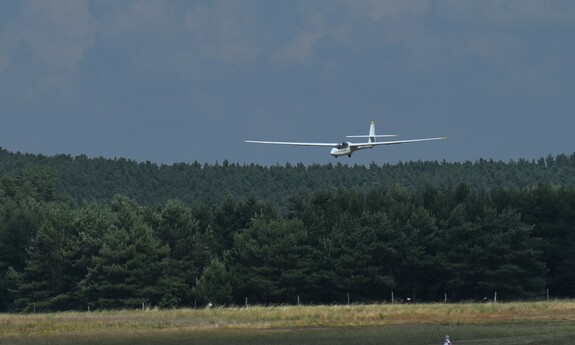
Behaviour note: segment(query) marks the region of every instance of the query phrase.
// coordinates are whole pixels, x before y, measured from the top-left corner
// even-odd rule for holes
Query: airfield
[[[101,311],[24,314],[0,314],[0,344],[214,344],[411,344],[441,344],[445,335],[450,335],[453,344],[575,344],[575,301],[543,301],[539,302],[469,304],[394,304],[327,306],[313,306],[237,307],[202,309]]]

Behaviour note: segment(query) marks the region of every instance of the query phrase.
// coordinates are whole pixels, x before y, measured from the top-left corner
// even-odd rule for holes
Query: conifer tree
[[[307,270],[310,264],[310,248],[307,242],[307,232],[300,220],[269,219],[258,217],[252,221],[250,227],[237,233],[235,237],[235,244],[226,261],[234,274],[233,278],[238,290],[234,292],[239,303],[245,296],[256,303],[275,303],[293,301],[301,290],[305,292],[306,286],[301,284],[306,281]]]
[[[20,283],[15,291],[16,299],[15,304],[28,311],[32,310],[32,304],[35,304],[36,308],[42,310],[59,310],[74,309],[79,306],[78,282],[81,278],[74,274],[74,259],[78,250],[77,236],[72,226],[73,213],[69,210],[52,206],[47,216],[49,217],[34,237],[28,250],[28,257],[25,268],[20,277]]]
[[[213,305],[220,306],[228,304],[232,301],[232,291],[231,277],[225,266],[224,262],[216,258],[213,258],[203,272],[201,276],[198,280],[193,290],[200,302],[206,304],[210,303]]]
[[[83,291],[90,305],[99,308],[131,308],[140,306],[144,303],[150,305],[158,305],[164,293],[162,282],[168,263],[169,247],[161,243],[149,226],[144,223],[136,203],[124,197],[119,197],[114,200],[113,209],[117,218],[116,228],[109,232],[103,237],[102,244],[97,256],[93,258],[92,267],[88,267],[88,272],[82,283]]]

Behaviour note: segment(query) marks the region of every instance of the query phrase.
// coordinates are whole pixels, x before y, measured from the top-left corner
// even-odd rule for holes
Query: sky
[[[323,0],[257,1],[57,0],[0,1],[0,147],[11,151],[48,155],[63,154],[148,161],[163,164],[190,162],[260,164],[315,163],[380,164],[422,160],[475,161],[481,158],[507,161],[575,153],[575,2],[546,0],[417,0]],[[398,134],[400,139],[448,136],[450,140],[379,147],[336,159],[329,155],[329,149],[248,144],[243,140],[342,142],[346,135],[366,134],[373,119],[378,134]]]

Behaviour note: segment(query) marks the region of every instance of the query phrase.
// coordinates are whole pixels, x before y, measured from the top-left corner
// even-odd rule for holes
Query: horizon
[[[575,155],[575,151],[571,153],[548,154],[547,156],[537,157],[530,159],[519,157],[520,158],[506,160],[481,157],[473,161],[469,160],[461,161],[433,160],[415,160],[391,162],[376,162],[374,161],[366,163],[346,162],[342,159],[335,159],[330,162],[319,163],[315,162],[306,163],[302,162],[287,162],[282,163],[278,162],[266,164],[232,161],[225,159],[221,161],[209,162],[194,161],[186,162],[183,161],[170,163],[160,163],[147,160],[141,161],[125,157],[116,157],[90,156],[81,153],[76,155],[65,153],[48,154],[12,151],[4,147],[0,146],[0,152],[4,151],[14,155],[30,155],[38,157],[53,158],[63,156],[73,159],[86,157],[86,159],[94,160],[101,159],[113,161],[124,160],[138,164],[151,164],[159,167],[164,166],[171,166],[184,164],[189,165],[199,164],[202,168],[204,165],[213,166],[222,166],[226,160],[228,165],[244,166],[255,165],[265,167],[278,167],[295,166],[301,164],[306,168],[314,165],[325,166],[327,165],[348,167],[363,166],[368,167],[374,164],[379,167],[388,166],[395,166],[400,164],[419,163],[432,163],[463,164],[470,163],[473,165],[481,163],[482,161],[503,163],[508,164],[523,161],[533,164],[542,159],[545,160],[550,157],[555,160],[559,156],[564,156],[568,158]]]

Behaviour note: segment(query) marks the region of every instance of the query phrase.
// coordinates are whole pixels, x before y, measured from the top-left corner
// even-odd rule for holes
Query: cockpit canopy
[[[344,141],[345,142],[341,142],[343,143],[337,145],[336,148],[339,149],[343,149],[348,147],[349,145],[349,143]]]

